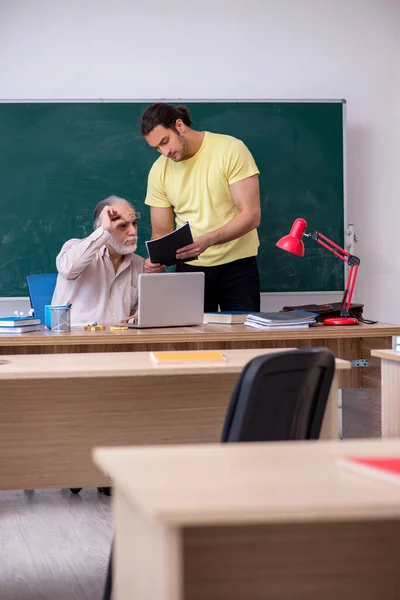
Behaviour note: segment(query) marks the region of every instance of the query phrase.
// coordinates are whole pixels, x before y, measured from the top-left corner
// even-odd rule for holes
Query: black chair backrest
[[[335,357],[328,348],[308,348],[291,351],[268,354],[254,358],[245,367],[234,389],[226,416],[222,434],[221,442],[246,442],[318,439],[335,370]]]

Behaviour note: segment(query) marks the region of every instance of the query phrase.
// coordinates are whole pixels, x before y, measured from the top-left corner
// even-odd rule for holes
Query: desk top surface
[[[275,340],[350,338],[392,336],[400,335],[400,325],[378,323],[373,325],[361,324],[357,326],[326,326],[319,324],[305,329],[259,330],[240,324],[233,325],[219,324],[184,327],[113,331],[108,327],[103,331],[86,331],[82,328],[73,328],[69,333],[55,333],[47,329],[21,334],[0,334],[0,346],[66,346],[103,345],[144,344],[196,342],[220,342]]]
[[[218,444],[129,448],[99,448],[94,450],[94,459],[98,466],[113,479],[116,485],[121,488],[131,504],[152,518],[173,525],[205,525],[229,523],[323,521],[366,519],[400,518],[400,485],[354,472],[338,463],[339,458],[348,455],[380,456],[391,455],[400,456],[400,440],[287,442],[256,444]]]
[[[213,362],[157,363],[152,359],[150,352],[88,353],[45,355],[7,355],[4,359],[0,356],[0,380],[31,379],[54,379],[70,377],[81,378],[150,376],[210,374],[221,373],[240,373],[244,366],[252,359],[257,356],[289,350],[287,347],[276,349],[256,349],[222,350],[222,354],[226,357],[226,361]],[[340,359],[335,359],[336,370],[351,369],[350,362]]]
[[[372,356],[387,360],[396,362],[400,362],[400,352],[396,352],[395,350],[383,349],[377,349],[375,350],[371,350],[371,354]]]

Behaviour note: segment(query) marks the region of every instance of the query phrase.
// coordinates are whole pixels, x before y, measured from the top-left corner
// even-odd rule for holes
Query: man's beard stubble
[[[123,242],[119,242],[112,237],[108,242],[117,253],[123,255],[127,255],[132,254],[136,251],[137,247],[137,236],[132,236]],[[127,242],[131,242],[135,240],[135,244],[131,244],[127,245]]]

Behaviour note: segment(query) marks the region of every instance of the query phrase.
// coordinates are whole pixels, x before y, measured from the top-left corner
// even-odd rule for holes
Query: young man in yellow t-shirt
[[[157,238],[174,231],[174,219],[178,227],[189,221],[194,239],[192,244],[178,250],[176,271],[203,271],[205,275],[205,312],[242,310],[255,312],[260,310],[259,276],[256,258],[259,244],[257,232],[261,216],[258,178],[259,172],[251,154],[243,142],[230,136],[198,131],[191,128],[192,123],[187,107],[158,102],[148,107],[142,116],[141,131],[149,145],[162,154],[154,163],[149,173],[147,193],[145,203],[151,207],[152,239]],[[145,262],[145,271],[150,273],[161,272],[166,267],[151,263],[148,258]]]

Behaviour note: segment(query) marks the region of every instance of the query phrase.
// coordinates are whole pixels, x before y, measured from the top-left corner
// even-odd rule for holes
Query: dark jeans
[[[224,264],[210,267],[198,267],[185,263],[181,263],[176,266],[176,272],[205,272],[205,289],[204,312],[217,312],[219,306],[221,311],[239,311],[260,312],[260,292],[259,275],[256,257],[249,257]]]

